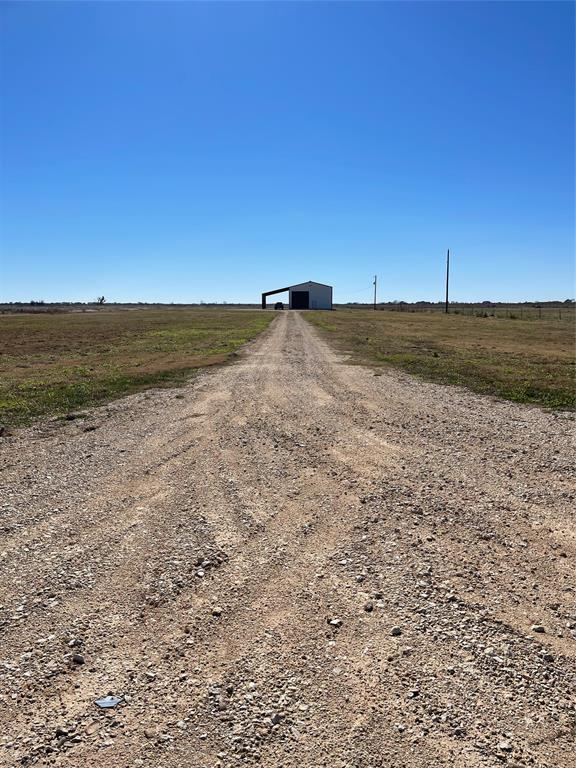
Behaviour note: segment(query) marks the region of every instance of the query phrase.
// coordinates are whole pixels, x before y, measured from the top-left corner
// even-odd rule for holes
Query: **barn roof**
[[[314,281],[307,281],[302,283],[297,283],[289,286],[268,291],[262,293],[263,298],[264,297],[287,291],[289,291],[291,288],[303,285],[316,285],[333,288],[332,286]]]
[[[318,285],[325,287],[331,287],[332,289],[332,286],[315,281],[306,281],[302,283],[293,284],[295,285],[289,287],[293,287],[296,285],[303,285],[307,284]]]

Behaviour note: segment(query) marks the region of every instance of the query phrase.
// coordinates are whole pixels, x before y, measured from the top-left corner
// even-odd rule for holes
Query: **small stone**
[[[72,659],[73,664],[82,665],[85,663],[84,657],[80,654],[73,654]]]
[[[271,721],[273,725],[277,725],[281,722],[282,718],[282,714],[276,713],[272,715],[271,720]]]
[[[545,633],[545,629],[544,626],[538,624],[534,624],[533,626],[532,624],[531,630],[536,633]]]
[[[220,617],[222,614],[222,608],[218,606],[217,606],[212,609],[212,616],[215,617]]]
[[[328,619],[327,622],[330,626],[337,628],[341,627],[343,623],[342,619],[334,618],[332,619]]]
[[[369,613],[373,611],[374,606],[372,602],[367,602],[364,606],[364,611]]]
[[[393,626],[391,630],[391,635],[394,636],[399,636],[402,634],[402,630],[400,626]]]
[[[156,731],[152,729],[148,728],[144,730],[144,734],[146,738],[150,739],[154,739],[156,736]]]
[[[512,750],[512,745],[507,741],[502,741],[498,743],[498,749],[502,751],[509,752],[513,751]]]
[[[55,733],[56,737],[65,737],[69,735],[68,731],[66,729],[59,727],[57,727]]]
[[[123,696],[118,696],[109,695],[100,699],[99,699],[94,702],[99,708],[114,708],[123,701]],[[89,671],[95,671],[94,669]]]

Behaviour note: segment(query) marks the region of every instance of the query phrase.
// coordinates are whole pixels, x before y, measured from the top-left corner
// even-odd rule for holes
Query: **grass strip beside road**
[[[564,321],[531,321],[417,313],[361,310],[341,310],[332,312],[305,312],[306,319],[318,328],[341,350],[350,354],[352,362],[377,366],[392,366],[437,382],[464,386],[479,393],[494,395],[520,403],[530,403],[556,409],[576,409],[576,393],[574,343],[574,323],[568,319]]]
[[[198,368],[225,362],[240,347],[266,328],[275,315],[259,311],[212,309],[144,309],[129,311],[80,312],[39,315],[5,315],[0,317],[0,424],[6,426],[24,425],[44,415],[60,415],[151,387],[183,384]]]

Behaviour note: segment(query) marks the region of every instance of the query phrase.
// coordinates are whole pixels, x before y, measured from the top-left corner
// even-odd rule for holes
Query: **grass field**
[[[352,310],[306,313],[306,318],[325,333],[328,339],[350,354],[353,362],[393,366],[438,382],[461,385],[478,392],[496,395],[516,402],[537,404],[553,408],[574,409],[576,405],[574,331],[573,312],[565,320],[501,319],[450,314]]]
[[[223,362],[240,346],[254,337],[267,326],[273,317],[272,313],[218,309],[166,309],[153,309],[32,315],[4,315],[0,317],[0,425],[20,425],[46,414],[62,414],[151,386],[173,385],[183,381],[197,368]]]
[[[546,321],[573,321],[576,316],[576,305],[572,302],[558,302],[526,303],[450,303],[450,314],[477,317],[492,317],[498,319]],[[394,303],[377,304],[377,311],[395,311],[399,312],[444,314],[445,306],[443,302],[432,304],[420,302],[416,303],[398,302]],[[372,310],[372,305],[339,305],[343,309],[355,309],[360,308]]]

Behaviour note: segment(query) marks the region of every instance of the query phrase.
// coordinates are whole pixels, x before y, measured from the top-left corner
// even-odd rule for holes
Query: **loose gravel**
[[[377,372],[349,364],[323,342],[300,314],[285,312],[229,366],[203,373],[185,388],[136,394],[67,421],[47,421],[0,439],[2,490],[0,505],[0,765],[125,766],[224,768],[259,764],[268,768],[492,766],[551,768],[574,765],[576,618],[573,417],[478,396],[462,390],[425,383],[398,372]]]

